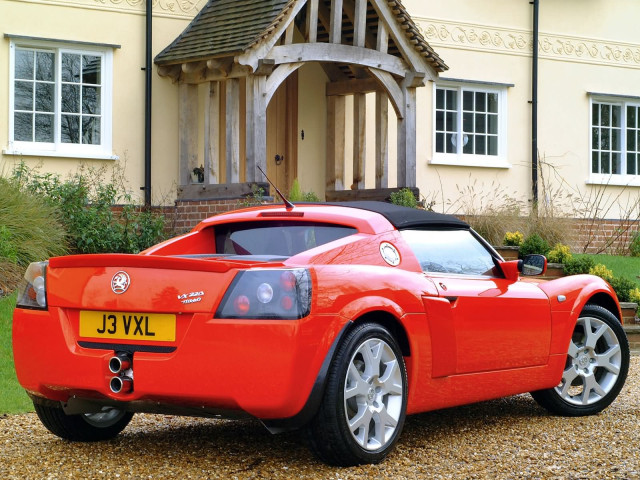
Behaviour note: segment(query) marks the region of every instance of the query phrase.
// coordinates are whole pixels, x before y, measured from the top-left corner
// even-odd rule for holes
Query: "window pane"
[[[605,104],[601,105],[601,121],[600,125],[605,126],[610,126],[610,106]]]
[[[489,124],[488,133],[496,135],[498,134],[498,115],[488,115],[488,120]]]
[[[442,89],[436,89],[436,109],[443,110],[445,107],[445,91]]]
[[[62,55],[62,81],[67,82],[80,83],[80,65],[81,55],[64,53]]]
[[[611,107],[612,113],[612,126],[615,127],[620,127],[621,125],[621,120],[620,122],[621,116],[621,107],[616,105]]]
[[[486,133],[486,115],[484,114],[476,114],[475,117],[475,132],[478,133]]]
[[[15,81],[14,98],[14,108],[17,110],[33,110],[33,90],[34,82]]]
[[[457,110],[457,92],[452,90],[447,90],[446,93],[446,109],[449,110]]]
[[[490,155],[497,156],[498,154],[498,137],[496,136],[490,136],[487,138],[488,144],[488,152],[486,152]]]
[[[599,147],[599,128],[593,126],[592,131],[592,148],[594,149],[598,149]]]
[[[631,151],[635,151],[636,149],[636,137],[633,133],[635,132],[631,131],[630,131],[627,136],[627,150]]]
[[[100,114],[100,87],[83,87],[82,92],[83,99],[82,104],[82,113],[89,114]]]
[[[444,133],[437,133],[436,136],[436,152],[443,153],[444,153]]]
[[[436,130],[439,131],[444,131],[445,127],[444,122],[444,112],[442,111],[436,111]]]
[[[494,113],[498,113],[498,94],[496,93],[491,93],[487,95],[488,99],[488,112]]]
[[[599,125],[600,123],[600,104],[596,103],[593,103],[592,108],[592,124],[595,125]]]
[[[35,119],[35,141],[38,142],[53,143],[54,139],[54,116],[49,114],[36,114]]]
[[[628,106],[630,107],[627,107],[627,126],[631,128],[634,128],[638,126],[637,121],[637,111],[638,111],[637,107],[632,106]]]
[[[611,154],[612,172],[614,174],[619,174],[621,173],[621,169],[620,154],[619,152],[614,152]]]
[[[101,57],[88,55],[82,55],[82,82],[88,84],[92,84],[96,85],[101,83]]]
[[[463,112],[463,132],[473,133],[474,131],[473,119],[474,117],[473,113],[469,113],[465,112],[464,114]]]
[[[636,154],[632,153],[628,153],[627,156],[627,174],[631,174],[634,175],[637,173],[636,164]]]
[[[592,151],[592,173],[600,173],[599,162],[599,153],[594,151],[593,153]]]
[[[466,142],[463,147],[463,153],[466,154],[473,154],[474,150],[474,136],[472,135],[465,135],[464,140]]]
[[[611,162],[610,153],[606,152],[602,152],[601,155],[601,173],[608,174],[612,173],[611,172],[610,164]]]
[[[35,110],[42,112],[54,112],[54,93],[55,91],[54,84],[46,83],[36,83],[36,87]]]
[[[457,114],[454,112],[450,112],[446,113],[446,131],[451,132],[455,132],[457,129]]]
[[[54,82],[54,53],[50,52],[37,52],[36,59],[36,80]]]
[[[455,134],[446,134],[446,140],[445,144],[446,148],[446,153],[457,153],[456,141],[457,137]]]
[[[77,115],[61,115],[61,139],[63,143],[72,143],[76,144],[80,143],[80,117]]]
[[[467,91],[463,92],[463,110],[468,111],[473,111],[473,92],[472,92]]]
[[[32,80],[34,77],[34,52],[29,50],[16,49],[15,56],[15,75],[14,75],[16,79],[25,79]]]
[[[616,151],[620,150],[620,130],[618,129],[612,129],[611,134],[612,132],[611,143],[611,149]]]
[[[601,129],[600,149],[603,150],[610,150],[610,129]]]
[[[486,112],[486,100],[487,94],[483,92],[476,92],[475,95],[475,110],[478,112]]]
[[[486,153],[485,146],[486,142],[485,141],[486,137],[482,135],[476,135],[475,138],[475,153],[479,155],[485,155]]]
[[[76,85],[64,84],[62,86],[62,91],[61,104],[62,112],[73,113],[80,113],[80,86]]]
[[[100,145],[100,117],[89,117],[83,116],[82,123],[83,134],[82,137],[82,143],[85,144]]]
[[[29,113],[14,113],[14,139],[17,141],[25,141],[29,142],[33,141],[33,114]]]

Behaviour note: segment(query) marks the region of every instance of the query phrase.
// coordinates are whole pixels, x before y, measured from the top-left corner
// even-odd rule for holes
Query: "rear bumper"
[[[14,358],[19,382],[31,395],[69,404],[70,408],[80,408],[84,405],[116,405],[132,411],[176,412],[209,415],[227,412],[232,416],[243,413],[266,420],[293,417],[303,409],[313,388],[325,359],[346,320],[330,316],[313,315],[300,320],[220,320],[211,318],[211,314],[194,314],[185,333],[173,351],[166,353],[135,351],[132,365],[133,389],[130,393],[113,394],[108,385],[114,374],[110,372],[108,364],[115,351],[102,345],[82,346],[77,342],[77,327],[62,308],[51,308],[47,311],[16,309],[14,314],[13,333]]]

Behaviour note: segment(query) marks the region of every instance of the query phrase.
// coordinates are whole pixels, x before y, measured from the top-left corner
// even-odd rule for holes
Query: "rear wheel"
[[[630,353],[627,337],[618,319],[609,311],[597,305],[586,305],[578,319],[569,346],[566,364],[561,383],[554,388],[532,392],[533,398],[542,406],[553,413],[565,416],[580,416],[596,414],[604,409],[616,398],[625,382],[628,370]]]
[[[332,465],[349,466],[382,461],[395,445],[404,424],[407,396],[407,378],[404,360],[398,344],[388,330],[378,324],[366,323],[358,326],[348,333],[338,350],[329,371],[325,393],[320,409],[307,429],[312,448],[321,459]]]
[[[65,414],[62,408],[34,403],[35,410],[43,425],[52,433],[66,440],[87,442],[107,440],[115,437],[125,428],[133,417],[133,413],[110,407],[104,407],[100,412],[70,415]]]

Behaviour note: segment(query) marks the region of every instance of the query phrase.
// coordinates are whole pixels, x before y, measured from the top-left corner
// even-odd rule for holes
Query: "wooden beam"
[[[341,42],[342,27],[343,5],[343,0],[331,0],[331,10],[330,15],[331,15],[329,35],[329,42],[335,44],[340,44]]]
[[[375,184],[376,188],[388,188],[389,184],[388,180],[388,154],[389,150],[388,145],[388,104],[389,102],[387,93],[378,92],[376,95],[376,127],[375,150],[375,163],[376,167],[375,172]]]
[[[313,44],[294,44],[274,47],[267,58],[273,58],[277,64],[304,62],[331,62],[351,64],[366,67],[375,68],[403,78],[407,75],[407,67],[404,61],[397,57],[374,50],[346,45],[326,43],[317,43]]]
[[[220,105],[220,86],[218,82],[211,82],[209,88],[209,93],[205,102],[205,152],[204,157],[205,179],[205,184],[217,184],[219,180],[220,140],[220,123],[219,119]]]
[[[240,117],[239,106],[239,79],[228,79],[226,82],[226,177],[226,183],[238,183],[240,176],[240,167],[239,162],[240,150],[239,146],[240,140],[239,121]]]
[[[367,0],[355,0],[355,8],[354,17],[352,21],[354,25],[354,46],[361,47],[365,47],[365,43],[367,30],[366,22],[367,4]]]
[[[403,118],[398,118],[397,151],[397,187],[416,187],[416,121],[417,117],[416,110],[416,88],[412,87],[404,87],[403,90],[405,110]]]
[[[308,43],[317,43],[318,16],[318,0],[307,0],[307,13],[306,36]]]
[[[207,62],[203,61],[198,61],[192,62],[183,63],[181,67],[182,72],[189,74],[190,73],[197,73],[202,71],[207,68]]]
[[[404,95],[402,90],[394,78],[389,73],[373,68],[369,68],[370,72],[388,94],[398,118],[403,118],[405,113],[404,100]]]
[[[327,98],[327,127],[326,190],[344,190],[344,172],[345,150],[346,99],[344,96],[331,96]]]
[[[266,157],[267,127],[266,116],[267,104],[265,100],[265,94],[267,79],[265,76],[249,76],[246,81],[246,114],[245,118],[246,144],[246,181],[251,182],[261,181],[263,177],[257,167],[259,167],[266,172]]]
[[[362,93],[369,93],[379,91],[384,91],[376,79],[371,78],[359,79],[327,83],[326,86],[326,96],[339,95],[348,95]]]
[[[266,84],[264,93],[265,99],[265,104],[268,105],[279,86],[295,71],[303,65],[303,63],[292,63],[290,64],[285,64],[278,66],[268,78]]]
[[[365,189],[366,165],[366,94],[355,94],[353,104],[354,112],[353,116],[354,120],[353,145],[353,182],[351,189]]]
[[[389,38],[388,31],[385,25],[384,21],[380,20],[378,22],[378,30],[376,42],[376,50],[382,53],[388,53],[388,42]]]
[[[184,84],[179,84],[179,91],[179,180],[181,185],[190,185],[192,169],[197,167],[198,157],[197,149],[198,143],[198,87],[194,85]]]
[[[177,187],[177,194],[178,200],[187,201],[191,200],[198,201],[212,200],[231,199],[236,199],[248,196],[252,194],[252,186],[256,185],[261,188],[267,193],[270,185],[266,182],[248,182],[246,183],[207,185],[201,184],[185,185]]]
[[[290,44],[293,42],[293,38],[295,26],[295,22],[291,22],[288,26],[285,32],[285,44]]]

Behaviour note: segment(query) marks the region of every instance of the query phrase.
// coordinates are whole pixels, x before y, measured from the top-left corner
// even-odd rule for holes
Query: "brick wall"
[[[177,233],[183,233],[190,230],[201,221],[217,214],[223,213],[243,207],[242,199],[227,199],[223,200],[219,200],[177,201],[169,219],[172,224],[172,229]]]

